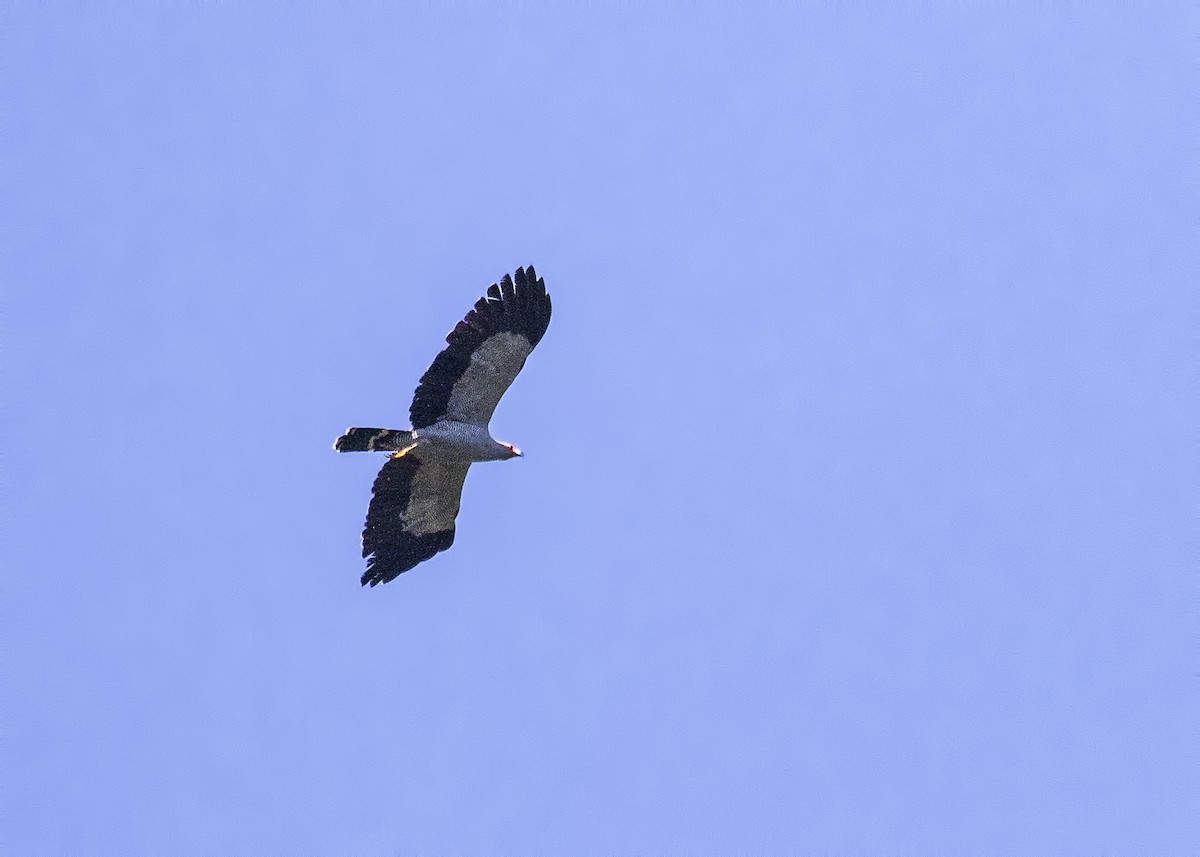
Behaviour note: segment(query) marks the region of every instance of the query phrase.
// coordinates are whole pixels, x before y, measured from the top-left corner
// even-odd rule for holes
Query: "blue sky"
[[[1196,449],[1195,12],[1167,3],[1114,11],[1077,4],[793,7],[540,5],[236,4],[8,4],[3,8],[4,244],[3,346],[4,848],[14,854],[288,853],[375,854],[1195,853],[1197,848]],[[555,320],[492,422],[527,458],[471,469],[454,548],[382,588],[360,589],[359,537],[378,456],[337,456],[331,442],[347,425],[404,425],[411,392],[450,328],[499,275],[532,261],[555,297]]]

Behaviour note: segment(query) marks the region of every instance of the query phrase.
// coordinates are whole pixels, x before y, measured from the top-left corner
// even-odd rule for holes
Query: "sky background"
[[[1196,444],[1197,324],[1196,12],[1180,4],[1007,4],[766,6],[460,5],[8,2],[0,13],[3,130],[2,491],[3,848],[8,854],[386,854],[1195,853],[1200,847]],[[449,330],[493,280],[533,262],[556,306],[552,325],[491,424],[527,458],[471,469],[453,548],[382,588],[360,589],[359,536],[379,456],[335,455],[330,444],[347,425],[405,425],[411,392]]]

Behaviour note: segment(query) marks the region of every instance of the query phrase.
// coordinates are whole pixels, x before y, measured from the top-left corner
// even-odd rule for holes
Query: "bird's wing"
[[[447,419],[486,427],[500,399],[522,368],[526,359],[545,333],[551,316],[551,302],[542,279],[537,278],[534,268],[530,267],[515,271],[515,277],[504,276],[500,284],[493,284],[467,315],[447,336],[447,345],[421,378],[410,409],[412,427],[419,429]]]
[[[363,556],[369,561],[362,579],[362,585],[385,583],[452,545],[463,485],[469,466],[468,462],[443,460],[423,454],[418,448],[412,447],[389,458],[376,479],[363,533]]]

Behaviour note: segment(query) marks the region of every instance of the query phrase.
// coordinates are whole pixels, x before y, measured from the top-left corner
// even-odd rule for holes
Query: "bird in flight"
[[[514,458],[523,454],[514,445],[492,439],[488,426],[496,406],[547,329],[551,314],[551,299],[532,265],[494,284],[445,338],[448,344],[421,378],[410,407],[411,430],[352,427],[334,442],[338,452],[387,451],[392,453],[376,478],[362,536],[363,554],[368,566],[361,579],[363,586],[385,583],[453,545],[463,483],[471,463]]]

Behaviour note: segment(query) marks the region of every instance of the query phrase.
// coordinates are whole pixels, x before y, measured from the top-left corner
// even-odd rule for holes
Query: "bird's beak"
[[[523,457],[523,453],[520,449],[515,446],[510,447],[516,457]]]

